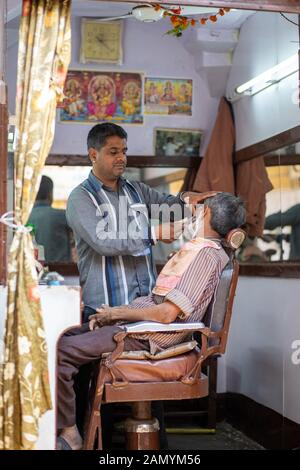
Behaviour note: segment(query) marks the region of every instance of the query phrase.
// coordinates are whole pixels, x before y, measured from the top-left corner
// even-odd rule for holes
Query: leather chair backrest
[[[212,299],[202,320],[205,325],[215,332],[219,332],[223,327],[228,303],[231,281],[233,273],[233,268],[231,260],[230,260],[225,267],[222,272],[217,289],[216,289]],[[218,339],[211,338],[209,341],[209,346],[214,346],[212,345],[218,344]]]

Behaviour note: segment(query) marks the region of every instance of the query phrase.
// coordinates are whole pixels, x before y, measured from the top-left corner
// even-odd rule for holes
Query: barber
[[[148,295],[155,284],[156,274],[152,256],[152,246],[155,239],[171,242],[176,238],[177,222],[169,223],[169,234],[165,235],[161,225],[151,229],[150,222],[151,205],[161,206],[162,204],[183,209],[186,202],[195,205],[214,193],[193,193],[187,192],[174,196],[161,193],[138,181],[130,182],[122,176],[126,168],[127,134],[123,128],[113,123],[103,123],[95,126],[90,130],[87,140],[88,154],[92,164],[92,170],[87,179],[73,190],[68,200],[66,216],[68,222],[74,233],[78,257],[78,266],[84,306],[84,322],[103,304],[114,306],[128,304],[137,297]],[[136,236],[135,231],[131,229],[136,225],[140,230],[140,236]]]
[[[87,322],[90,315],[95,314],[97,309],[103,304],[111,306],[127,305],[136,298],[149,295],[156,282],[156,272],[152,255],[152,246],[156,240],[171,242],[177,237],[177,221],[166,224],[169,230],[165,233],[165,225],[161,224],[154,229],[151,225],[151,209],[164,205],[177,209],[182,220],[185,204],[196,204],[214,193],[182,193],[177,196],[163,194],[138,181],[129,181],[121,176],[126,168],[127,134],[123,128],[113,123],[104,123],[95,125],[90,131],[87,140],[88,154],[92,164],[92,170],[87,179],[73,190],[69,197],[66,211],[67,221],[73,231],[78,255],[78,266],[84,306],[83,321]],[[77,405],[78,424],[84,419],[84,403],[86,399],[88,378],[83,376],[89,371],[82,371],[78,381],[80,393]],[[155,413],[164,429],[162,409],[159,404]],[[113,421],[110,417],[105,419],[107,428]],[[161,441],[166,440],[162,432]],[[166,445],[162,441],[162,448]]]

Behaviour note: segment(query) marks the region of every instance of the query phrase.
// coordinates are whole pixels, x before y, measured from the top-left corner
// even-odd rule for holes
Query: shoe
[[[56,444],[56,450],[73,450],[69,443],[61,436],[60,435],[57,439]]]

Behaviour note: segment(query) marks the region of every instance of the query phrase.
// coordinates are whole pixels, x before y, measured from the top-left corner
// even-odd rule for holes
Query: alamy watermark
[[[199,205],[193,215],[191,208],[187,204],[183,207],[178,203],[171,205],[165,204],[151,204],[149,208],[144,203],[128,204],[128,200],[125,196],[120,196],[119,203],[117,208],[105,203],[98,206],[96,212],[96,216],[99,220],[96,226],[96,235],[99,240],[125,240],[129,239],[136,240],[148,240],[151,235],[151,228],[161,223],[162,239],[178,239],[183,235],[185,239],[190,240],[196,236],[203,236],[203,205]]]
[[[291,355],[291,360],[294,365],[299,365],[300,363],[300,339],[296,340],[294,340],[291,345],[291,348],[294,350],[292,354]]]

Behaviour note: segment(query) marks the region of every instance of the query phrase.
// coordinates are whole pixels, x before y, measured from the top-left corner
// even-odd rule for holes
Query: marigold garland
[[[189,26],[194,26],[198,23],[205,25],[209,21],[214,23],[218,21],[218,16],[223,16],[231,9],[226,7],[218,9],[220,10],[215,14],[207,17],[203,17],[198,20],[184,16],[179,15],[183,9],[179,6],[175,8],[166,9],[166,7],[163,7],[158,4],[154,5],[156,11],[163,9],[164,11],[164,17],[169,17],[172,24],[173,28],[166,33],[177,37],[181,37],[184,30]]]

